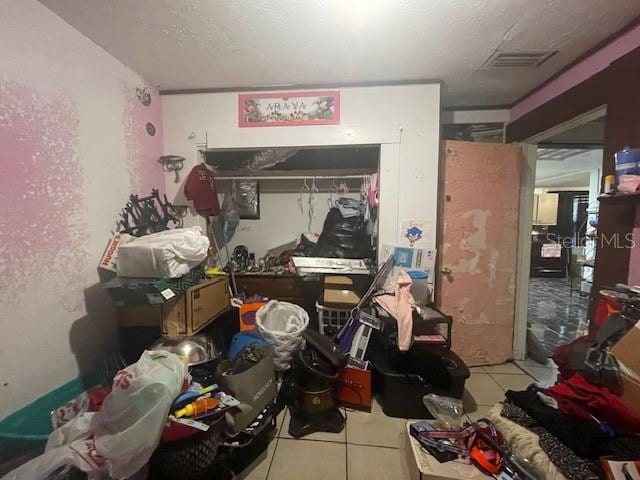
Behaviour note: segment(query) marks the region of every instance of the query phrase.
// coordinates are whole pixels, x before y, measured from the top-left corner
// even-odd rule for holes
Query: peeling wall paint
[[[470,365],[484,365],[500,363],[512,358],[512,345],[515,305],[515,282],[520,173],[519,169],[523,159],[521,148],[515,145],[498,145],[451,141],[445,143],[444,180],[444,202],[442,223],[444,244],[441,255],[441,265],[452,270],[451,277],[441,279],[441,307],[453,316],[453,349]]]
[[[146,86],[144,80],[112,57],[35,0],[3,0],[0,24],[3,40],[0,44],[0,203],[0,331],[6,334],[0,336],[0,419],[40,396],[79,375],[99,371],[105,356],[117,346],[116,312],[99,282],[97,265],[122,207],[135,187],[145,194],[152,186],[163,189],[164,175],[156,160],[162,144],[161,109],[157,91],[149,87],[153,101],[148,108],[126,93]],[[138,137],[139,124],[145,125],[151,121],[158,127],[154,138]],[[124,117],[129,118],[131,130],[124,130]]]

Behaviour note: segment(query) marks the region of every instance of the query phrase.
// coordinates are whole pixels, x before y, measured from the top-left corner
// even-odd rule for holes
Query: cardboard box
[[[253,330],[255,327],[256,314],[259,309],[268,302],[257,302],[255,303],[246,303],[240,306],[239,318],[240,322],[239,323],[240,331],[244,331]]]
[[[633,328],[624,335],[625,336],[612,347],[611,352],[620,363],[640,377],[640,321]]]
[[[131,235],[120,233],[115,233],[108,243],[104,253],[100,261],[99,266],[100,268],[114,272],[117,272],[117,267],[118,249],[119,245],[126,243],[132,239]]]
[[[410,434],[410,426],[414,421],[410,420],[406,422],[405,435],[405,443],[404,447],[409,475],[410,480],[456,480],[460,479],[479,480],[485,480],[489,477],[481,473],[479,469],[472,465],[463,464],[456,461],[441,463],[435,458],[422,449],[418,441],[413,438]]]
[[[121,308],[120,323],[121,327],[139,327],[160,326],[163,334],[168,336],[191,335],[197,333],[230,308],[230,302],[227,277],[215,277],[199,284],[188,288],[185,293],[161,304],[138,306],[129,306]]]
[[[622,400],[636,415],[640,416],[640,379],[640,325],[636,324],[625,336],[612,347],[611,352],[616,358],[622,371],[620,375],[623,389]]]
[[[622,401],[640,418],[640,381],[637,380],[623,373],[620,376],[623,390]]]
[[[366,289],[359,286],[360,282],[356,282],[350,277],[342,275],[325,275],[323,299],[322,304],[325,306],[333,306],[337,308],[350,308],[356,306],[359,302]]]
[[[107,291],[112,301],[117,306],[121,306],[152,305],[161,304],[170,300],[174,297],[185,293],[188,288],[199,283],[206,278],[202,266],[192,269],[188,274],[178,278],[170,279],[159,279],[124,277],[116,277],[104,283],[103,286]]]

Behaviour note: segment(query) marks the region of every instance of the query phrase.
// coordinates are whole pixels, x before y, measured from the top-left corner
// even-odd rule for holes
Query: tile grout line
[[[346,409],[345,408],[344,415],[345,421],[344,425],[345,441],[345,480],[349,480],[349,474],[348,451],[349,449],[348,444],[349,446],[348,439],[348,424],[349,426],[348,417],[348,413]]]
[[[491,374],[487,374],[491,379],[498,387],[502,392],[503,396],[506,391],[497,381],[498,380],[495,380]]]
[[[275,438],[276,442],[273,454],[270,460],[268,470],[267,468],[267,473],[265,477],[265,480],[269,480],[269,478],[272,466],[273,463],[276,455],[279,442],[280,439],[281,438],[277,437]]]
[[[271,470],[272,465],[276,455],[279,442],[280,438],[280,434],[282,429],[284,426],[284,422],[286,418],[286,411],[283,416],[282,422],[281,424],[277,429],[276,437],[275,438],[276,443],[274,447],[273,455],[271,457],[265,478],[265,480],[269,480],[269,477]],[[277,422],[277,418],[276,416],[276,420]],[[286,406],[285,409],[286,410]]]
[[[348,445],[355,446],[360,446],[378,448],[382,448],[392,450],[399,450],[402,448],[398,447],[393,447],[382,445],[367,444],[359,443],[348,443],[345,445],[350,446]]]
[[[313,439],[302,437],[298,438],[290,437],[278,437],[281,439],[285,440],[289,440],[305,442],[313,442],[328,443],[332,443],[341,445],[345,445],[348,443],[345,441],[329,440],[317,439]]]
[[[348,456],[349,444],[347,443],[344,444],[345,450],[345,479],[348,480],[349,478],[349,465]]]
[[[522,371],[536,382],[540,381],[532,375],[532,374],[528,372],[522,367],[514,362],[514,366],[515,365]]]

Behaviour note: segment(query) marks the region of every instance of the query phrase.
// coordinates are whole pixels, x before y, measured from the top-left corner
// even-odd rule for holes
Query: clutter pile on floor
[[[3,477],[7,480],[101,478],[137,478],[194,480],[235,478],[268,448],[279,412],[289,409],[288,434],[297,440],[315,432],[342,432],[347,421],[341,407],[370,411],[374,394],[386,416],[415,419],[406,423],[407,466],[413,478],[462,478],[541,479],[638,478],[640,435],[640,357],[637,352],[640,329],[634,327],[640,314],[640,297],[635,290],[622,287],[609,293],[619,306],[587,336],[555,351],[561,375],[554,386],[534,384],[521,392],[512,391],[481,420],[465,421],[463,399],[469,368],[452,350],[452,318],[432,307],[423,271],[400,267],[394,254],[368,279],[366,291],[355,293],[349,276],[324,274],[324,293],[318,301],[318,330],[311,328],[310,313],[298,305],[261,296],[243,299],[232,289],[233,259],[222,269],[203,268],[210,251],[209,240],[197,227],[166,230],[168,221],[178,222],[171,206],[161,202],[163,215],[151,206],[160,200],[156,192],[147,199],[132,198],[125,212],[145,211],[132,222],[124,214],[123,227],[139,237],[115,236],[100,265],[114,274],[104,284],[116,305],[132,308],[136,319],[149,314],[163,334],[147,343],[136,361],[127,361],[119,353],[105,361],[104,381],[61,401],[62,395],[51,395],[59,402],[50,409],[51,432],[44,452]],[[228,311],[233,312],[233,331],[227,342],[205,329]],[[0,423],[0,431],[20,429],[35,411],[33,404]],[[305,274],[335,266],[341,259],[325,258],[299,264]],[[337,296],[340,309],[331,301]]]
[[[640,358],[637,347],[640,337],[640,291],[619,284],[615,289],[607,289],[600,292],[604,302],[612,306],[605,315],[596,318],[588,335],[556,349],[553,358],[559,368],[558,380],[552,385],[531,384],[525,391],[506,391],[506,401],[494,406],[487,416],[501,432],[511,451],[530,461],[539,471],[538,478],[561,479],[625,479],[640,478]]]

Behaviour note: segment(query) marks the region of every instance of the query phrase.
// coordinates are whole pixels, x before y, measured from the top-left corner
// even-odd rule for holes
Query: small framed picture
[[[243,180],[238,182],[235,192],[235,199],[239,214],[240,219],[260,219],[260,186],[258,180]]]

